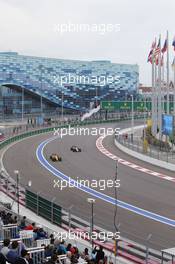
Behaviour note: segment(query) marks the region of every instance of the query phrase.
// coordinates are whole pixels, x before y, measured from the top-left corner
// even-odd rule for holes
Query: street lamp
[[[19,171],[18,170],[14,170],[14,174],[16,175],[16,191],[17,205],[18,218],[19,220]]]
[[[62,85],[61,96],[61,121],[63,122],[64,108],[64,98],[63,87]]]
[[[133,142],[134,130],[134,100],[133,95],[131,95],[132,103],[132,107],[131,120],[131,142]]]
[[[93,241],[92,237],[93,231],[94,227],[93,229],[94,223],[94,207],[95,199],[91,198],[87,198],[87,202],[91,204],[91,232],[90,230],[91,236],[91,240],[92,250],[93,252]]]

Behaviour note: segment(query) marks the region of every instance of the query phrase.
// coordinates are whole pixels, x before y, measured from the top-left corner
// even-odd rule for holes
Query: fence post
[[[42,192],[40,191],[38,192],[37,193],[37,215],[39,215],[39,194]]]
[[[51,221],[53,224],[54,216],[54,209],[53,205],[56,198],[54,196],[53,199],[51,201]]]
[[[146,264],[148,263],[149,251],[149,245],[148,247],[149,242],[152,237],[152,233],[151,235],[150,233],[146,239],[146,256],[145,260]]]
[[[69,232],[71,229],[71,211],[74,206],[75,205],[71,205],[68,209],[68,218],[69,224],[68,222],[69,226]]]

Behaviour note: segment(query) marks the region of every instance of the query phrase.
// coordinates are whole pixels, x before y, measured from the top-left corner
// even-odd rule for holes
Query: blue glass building
[[[96,102],[111,100],[121,100],[125,99],[126,94],[130,94],[137,91],[139,82],[138,65],[132,65],[111,63],[110,61],[82,61],[47,58],[20,55],[15,52],[0,52],[0,96],[1,100],[0,105],[5,107],[6,111],[10,111],[10,113],[16,113],[21,111],[21,94],[23,89],[24,95],[24,112],[28,113],[37,112],[40,107],[40,101],[42,97],[43,109],[52,109],[59,108],[63,104],[65,109],[72,109],[80,111],[87,111],[92,104]]]

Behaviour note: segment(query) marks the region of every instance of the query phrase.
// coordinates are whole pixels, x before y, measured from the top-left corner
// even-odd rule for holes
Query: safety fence
[[[18,226],[15,224],[8,224],[10,225],[6,225],[0,226],[0,240],[9,239],[14,239],[18,237],[19,237]]]
[[[161,149],[161,148],[157,146],[157,147],[147,143],[144,143],[144,140],[142,135],[134,135],[132,139],[130,135],[129,134],[126,138],[126,135],[121,135],[118,137],[116,137],[117,141],[124,146],[132,150],[145,155],[152,158],[164,161],[168,163],[172,163],[175,164],[175,150],[174,146],[173,148]]]

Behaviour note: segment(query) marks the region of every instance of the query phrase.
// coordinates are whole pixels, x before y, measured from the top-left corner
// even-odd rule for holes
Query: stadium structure
[[[95,104],[99,104],[100,101],[112,100],[119,101],[125,99],[127,94],[133,94],[137,92],[139,81],[138,65],[120,64],[112,63],[109,61],[84,61],[37,57],[20,55],[16,52],[1,52],[0,55],[0,112],[6,114],[20,114],[22,111],[26,114],[38,113],[39,111],[46,112],[58,110],[62,107],[72,111],[84,112]]]

